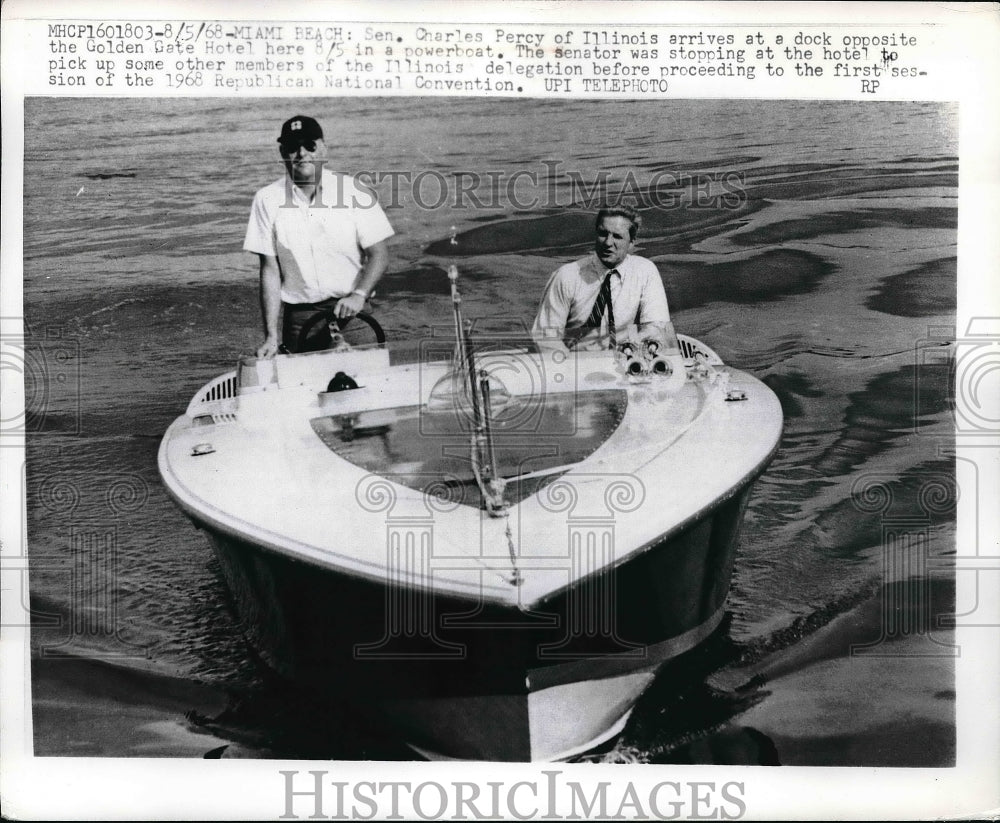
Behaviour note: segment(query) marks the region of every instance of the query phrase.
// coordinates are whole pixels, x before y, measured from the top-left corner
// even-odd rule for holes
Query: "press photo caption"
[[[35,22],[29,40],[39,70],[32,73],[28,93],[126,93],[258,95],[297,93],[364,94],[451,94],[602,97],[719,94],[755,96],[781,92],[781,96],[816,95],[924,96],[936,77],[935,64],[944,49],[935,42],[935,30],[876,27],[718,27],[623,25],[598,29],[550,24],[523,26],[390,23],[253,23],[212,20]]]

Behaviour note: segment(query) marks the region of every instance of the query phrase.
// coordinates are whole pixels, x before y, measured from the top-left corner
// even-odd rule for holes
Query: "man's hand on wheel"
[[[347,318],[355,316],[364,306],[366,298],[360,294],[356,293],[352,293],[340,299],[336,305],[335,310],[336,317],[341,318]]]

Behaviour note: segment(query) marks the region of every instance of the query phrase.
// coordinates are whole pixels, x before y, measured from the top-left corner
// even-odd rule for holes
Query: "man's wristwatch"
[[[351,292],[351,295],[357,295],[361,296],[366,301],[369,295],[365,290],[359,288],[355,289]]]

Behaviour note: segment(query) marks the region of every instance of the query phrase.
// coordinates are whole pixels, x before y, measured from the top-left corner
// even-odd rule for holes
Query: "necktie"
[[[606,274],[588,320],[588,325],[596,328],[600,327],[602,318],[606,308],[608,319],[608,331],[610,339],[610,345],[611,349],[616,349],[616,330],[611,295],[611,284],[612,276],[617,274],[617,269],[611,269]]]

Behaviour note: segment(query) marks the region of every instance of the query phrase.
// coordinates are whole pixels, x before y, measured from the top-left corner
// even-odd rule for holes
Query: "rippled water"
[[[141,669],[234,692],[261,687],[231,619],[205,540],[169,502],[155,472],[159,437],[198,387],[254,348],[259,338],[255,262],[240,250],[251,194],[280,173],[274,141],[279,122],[297,111],[314,113],[326,127],[333,163],[345,170],[424,174],[417,194],[383,174],[378,190],[397,233],[376,313],[392,338],[409,338],[451,321],[444,267],[456,261],[463,272],[465,314],[513,329],[530,323],[549,272],[587,249],[593,211],[585,190],[649,202],[640,252],[659,264],[678,331],[703,339],[731,364],[763,379],[781,398],[787,424],[778,457],[756,487],[745,521],[726,628],[729,658],[797,643],[810,627],[845,611],[882,582],[885,517],[918,518],[932,555],[954,551],[953,462],[938,448],[950,444],[948,367],[926,354],[953,336],[956,293],[957,113],[938,104],[768,101],[582,102],[322,98],[289,103],[215,100],[37,99],[25,103],[28,146],[25,167],[24,266],[25,312],[29,335],[27,500],[35,658],[66,654],[114,661],[112,682]],[[672,697],[654,689],[626,734],[640,750],[658,753],[699,725],[717,723],[718,708],[701,702],[684,730],[669,720]],[[37,712],[36,747],[47,753],[120,753],[89,741],[85,730],[70,740]],[[685,178],[727,180],[728,206],[663,208],[692,195]],[[453,202],[459,170],[482,176],[463,202]],[[39,664],[35,677],[41,687],[53,669]],[[453,197],[433,208],[445,180]],[[253,722],[239,717],[232,727],[249,735]]]

